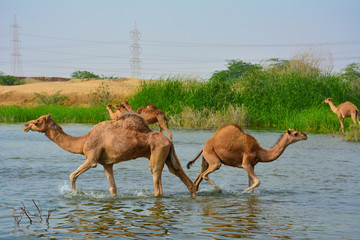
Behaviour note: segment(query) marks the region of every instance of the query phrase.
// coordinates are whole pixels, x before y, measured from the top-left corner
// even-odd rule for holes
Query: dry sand
[[[26,84],[13,86],[0,86],[0,105],[34,105],[38,99],[34,93],[46,94],[49,96],[55,95],[59,90],[61,96],[66,96],[70,99],[65,102],[66,105],[85,105],[89,104],[89,94],[100,88],[103,82],[107,87],[110,93],[111,99],[119,102],[126,99],[130,95],[134,93],[140,85],[143,80],[131,78],[113,79],[70,79],[62,78],[40,77],[38,78],[24,78]]]

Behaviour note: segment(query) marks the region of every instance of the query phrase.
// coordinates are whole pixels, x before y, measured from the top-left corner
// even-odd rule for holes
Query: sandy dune
[[[70,100],[66,101],[66,105],[85,105],[89,104],[89,94],[96,91],[104,83],[111,95],[111,98],[116,101],[121,101],[137,90],[143,80],[131,78],[113,79],[77,79],[55,78],[41,77],[43,78],[24,78],[26,84],[13,86],[0,86],[0,105],[31,105],[36,104],[37,98],[34,93],[46,94],[50,96],[55,94],[60,91],[60,95],[67,96]]]

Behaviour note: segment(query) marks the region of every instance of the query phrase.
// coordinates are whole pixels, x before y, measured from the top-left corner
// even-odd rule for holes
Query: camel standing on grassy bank
[[[195,187],[193,183],[184,172],[178,159],[172,142],[162,134],[157,132],[151,131],[144,119],[139,115],[132,113],[123,114],[117,121],[105,121],[97,124],[87,133],[82,136],[76,137],[71,136],[65,133],[62,129],[52,118],[50,114],[42,116],[36,120],[28,121],[24,127],[24,131],[28,132],[30,130],[44,133],[51,140],[66,151],[77,154],[81,154],[86,156],[86,161],[75,171],[70,176],[70,180],[72,184],[72,189],[76,190],[76,179],[83,173],[91,168],[96,167],[98,163],[103,166],[109,182],[109,190],[111,194],[116,194],[117,190],[113,173],[113,165],[119,162],[126,161],[142,157],[150,159],[149,168],[152,173],[155,192],[155,196],[161,196],[163,193],[161,181],[162,170],[165,164],[166,164],[170,172],[177,176],[186,185],[192,197],[196,195]]]
[[[289,129],[284,134],[273,148],[268,150],[264,149],[260,146],[255,138],[248,134],[244,133],[242,129],[238,125],[232,124],[234,125],[227,125],[221,128],[208,140],[206,142],[204,147],[193,160],[189,161],[187,165],[188,170],[196,160],[202,153],[203,155],[200,173],[195,182],[196,190],[198,190],[199,185],[204,178],[207,181],[217,189],[220,189],[209,179],[208,175],[221,167],[221,164],[245,169],[248,173],[249,187],[243,191],[246,192],[252,190],[260,185],[260,182],[253,169],[258,162],[271,162],[277,159],[283,152],[287,146],[298,141],[305,140],[307,139],[306,134]]]
[[[162,133],[163,130],[165,130],[172,141],[172,134],[169,130],[168,128],[167,119],[163,111],[159,109],[154,105],[152,104],[148,104],[144,107],[139,108],[135,111],[130,104],[126,101],[125,101],[120,104],[116,104],[115,106],[109,105],[107,105],[107,109],[109,112],[110,117],[114,120],[118,119],[121,115],[128,112],[132,112],[136,113],[140,115],[145,119],[148,124],[153,124],[157,122],[159,123],[159,131]],[[113,109],[115,109],[115,112],[113,112]]]
[[[341,125],[342,133],[344,136],[344,119],[347,118],[351,117],[355,125],[357,121],[360,126],[360,117],[358,108],[352,103],[348,101],[342,103],[336,107],[333,103],[333,102],[332,98],[328,98],[323,101],[328,104],[333,112],[337,115]]]

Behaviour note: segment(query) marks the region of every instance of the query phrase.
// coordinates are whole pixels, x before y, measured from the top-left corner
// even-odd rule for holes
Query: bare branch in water
[[[24,203],[21,200],[22,207],[16,208],[2,205],[5,207],[13,210],[13,217],[16,224],[19,225],[24,215],[26,215],[29,220],[30,224],[32,224],[34,219],[39,219],[41,223],[43,219],[42,214],[42,208],[39,200],[38,199],[36,204],[36,202],[33,198],[32,201],[38,212],[39,213],[35,212],[31,213],[32,212],[28,211]],[[54,210],[49,210],[46,219],[46,223],[48,224],[52,212],[56,210],[57,209],[52,209]],[[17,217],[17,212],[20,211],[19,215]]]

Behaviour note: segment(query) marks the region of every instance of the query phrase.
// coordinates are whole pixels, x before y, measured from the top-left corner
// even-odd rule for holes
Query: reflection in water
[[[204,229],[211,236],[215,236],[233,238],[251,238],[259,228],[257,215],[261,212],[261,208],[259,205],[259,198],[255,195],[250,195],[243,199],[240,197],[238,202],[232,201],[229,202],[223,197],[215,199],[211,197],[206,198],[204,202],[203,211],[202,215],[207,217],[207,220],[203,221],[209,225],[204,227]]]
[[[98,202],[89,202],[85,204],[78,205],[74,202],[68,203],[67,208],[74,208],[69,213],[60,217],[63,221],[58,226],[54,227],[59,230],[63,229],[67,231],[66,236],[70,236],[75,238],[79,236],[83,236],[87,239],[95,239],[110,236],[124,236],[132,238],[141,237],[152,237],[156,236],[160,237],[165,236],[170,232],[182,231],[172,223],[179,221],[174,215],[166,206],[162,198],[146,198],[142,199],[115,199],[112,201],[104,203]],[[136,204],[121,203],[121,201],[134,201]]]
[[[90,239],[103,238],[107,236],[119,237],[140,238],[161,237],[172,236],[177,233],[191,233],[193,236],[215,238],[256,238],[261,233],[274,231],[274,229],[265,229],[269,227],[276,227],[276,225],[263,224],[264,221],[271,221],[271,216],[267,220],[260,216],[267,215],[262,211],[267,211],[265,207],[257,195],[247,195],[238,196],[239,201],[228,201],[229,196],[225,195],[221,196],[201,196],[195,199],[180,199],[174,202],[174,199],[164,198],[157,198],[127,199],[115,198],[110,201],[104,202],[92,202],[82,203],[84,200],[73,202],[68,202],[66,208],[72,210],[60,217],[63,220],[53,227],[60,232],[66,230],[65,236],[73,238],[81,236]],[[185,210],[178,206],[183,205],[185,201],[189,204]],[[284,239],[291,238],[286,235],[279,236]],[[282,230],[289,228],[283,225],[281,225]],[[198,216],[194,221],[193,216]],[[129,205],[129,201],[133,203]]]

